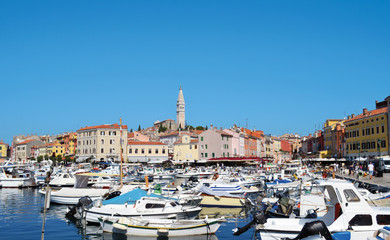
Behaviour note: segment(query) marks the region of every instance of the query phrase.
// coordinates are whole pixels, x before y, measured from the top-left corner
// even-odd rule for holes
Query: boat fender
[[[169,230],[167,229],[158,229],[157,231],[157,235],[160,236],[168,236],[169,232]]]
[[[214,197],[218,202],[221,198],[220,197],[215,195]]]
[[[113,223],[113,225],[112,225],[114,229],[122,231],[127,231],[127,226],[126,226],[122,224],[117,223]]]

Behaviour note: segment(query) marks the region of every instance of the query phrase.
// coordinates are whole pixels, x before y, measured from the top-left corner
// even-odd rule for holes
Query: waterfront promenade
[[[354,181],[357,180],[363,183],[369,184],[372,185],[376,185],[386,187],[390,189],[390,173],[383,173],[383,177],[373,177],[371,180],[369,176],[368,176],[356,178],[356,174],[352,176],[352,175],[338,173],[338,174],[335,175],[339,178],[344,178],[348,180]]]

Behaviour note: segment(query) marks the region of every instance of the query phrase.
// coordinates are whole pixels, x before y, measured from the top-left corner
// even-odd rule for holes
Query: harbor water
[[[211,236],[194,236],[174,238],[162,238],[138,237],[122,235],[115,235],[107,233],[101,233],[98,226],[88,226],[84,228],[65,218],[65,213],[67,206],[51,204],[50,209],[47,210],[44,231],[44,239],[70,239],[74,240],[79,239],[102,239],[106,240],[111,239],[119,240],[132,239],[132,240],[169,239],[204,240],[233,239],[237,240],[244,239],[252,239],[254,232],[252,229],[239,236],[232,236],[232,228],[241,227],[250,221],[250,215],[244,209],[238,208],[227,209],[225,208],[204,208],[200,214],[201,217],[207,216],[211,217],[224,216],[227,221],[223,223],[215,235]],[[42,225],[44,217],[43,208],[44,198],[39,194],[37,189],[32,188],[24,189],[18,189],[0,188],[0,240],[18,240],[41,239],[42,233]]]

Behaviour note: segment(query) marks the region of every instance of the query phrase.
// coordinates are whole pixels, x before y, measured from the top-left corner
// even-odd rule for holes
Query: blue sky
[[[375,108],[375,100],[382,100],[390,94],[390,1],[203,1],[68,1],[2,1],[0,9],[0,77],[2,105],[0,131],[0,138],[9,143],[15,134],[55,134],[67,131],[75,131],[81,127],[118,122],[120,117],[130,128],[147,127],[157,120],[176,119],[176,102],[180,83],[183,89],[186,102],[186,119],[188,124],[196,126],[213,124],[219,127],[229,127],[235,124],[263,130],[274,135],[289,133],[309,134],[329,118],[343,118],[347,115],[360,113],[364,107],[371,109]]]

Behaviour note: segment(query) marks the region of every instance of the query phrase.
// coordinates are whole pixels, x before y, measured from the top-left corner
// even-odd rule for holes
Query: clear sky
[[[271,134],[298,133],[305,135],[312,132],[330,118],[343,118],[347,115],[361,113],[363,108],[375,109],[375,100],[381,101],[390,94],[390,1],[289,1],[231,1],[227,0],[161,1],[17,1],[11,0],[0,2],[0,55],[1,111],[0,138],[9,143],[15,134],[56,134],[68,131],[75,131],[82,127],[119,122],[120,117],[129,128],[150,127],[155,120],[176,119],[176,103],[180,83],[184,93],[187,123],[194,126],[214,124],[219,127],[229,127],[234,124],[259,129]]]

